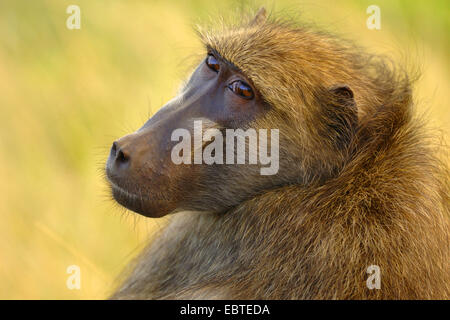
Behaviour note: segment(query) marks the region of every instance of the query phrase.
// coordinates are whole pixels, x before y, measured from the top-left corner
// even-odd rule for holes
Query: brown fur
[[[245,200],[225,212],[181,212],[171,216],[171,222],[141,256],[129,277],[112,297],[117,299],[205,298],[260,299],[450,299],[449,237],[450,193],[448,168],[439,161],[420,121],[414,116],[410,81],[404,72],[390,68],[382,59],[363,53],[360,48],[324,33],[306,27],[259,17],[255,21],[232,27],[221,27],[214,31],[200,30],[201,37],[207,48],[214,50],[243,71],[273,108],[265,116],[254,121],[252,127],[281,129],[280,160],[287,154],[290,160],[276,185]],[[381,269],[381,290],[368,290],[366,268],[377,264]],[[218,188],[209,192],[226,195],[252,184],[242,172],[242,185],[221,187],[221,181],[216,181]],[[338,84],[344,84],[353,90],[354,102],[332,94],[328,89]],[[205,202],[211,195],[204,193]]]

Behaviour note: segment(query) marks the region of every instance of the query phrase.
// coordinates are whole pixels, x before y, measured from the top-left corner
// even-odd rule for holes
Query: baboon
[[[114,142],[106,167],[107,175],[115,200],[127,208],[148,217],[160,217],[170,214],[168,224],[137,259],[125,280],[110,298],[119,299],[446,299],[450,297],[449,241],[450,175],[421,119],[415,115],[412,94],[413,80],[403,68],[396,67],[384,58],[369,54],[351,42],[294,22],[267,15],[263,8],[255,16],[243,19],[239,23],[197,29],[205,48],[206,58],[199,64],[178,96],[167,103],[137,131]],[[279,132],[279,171],[272,175],[261,175],[260,164],[173,164],[171,151],[176,142],[171,140],[171,133],[178,128],[193,131],[193,121],[198,119],[221,132],[231,128],[277,128]],[[368,267],[379,266],[381,287],[373,289],[368,286]]]

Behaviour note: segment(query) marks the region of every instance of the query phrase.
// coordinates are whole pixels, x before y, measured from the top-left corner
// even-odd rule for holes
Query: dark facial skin
[[[186,164],[175,165],[171,159],[171,150],[178,141],[171,141],[171,134],[175,129],[182,128],[189,130],[193,138],[193,120],[202,120],[207,123],[213,123],[216,128],[242,128],[256,118],[263,115],[268,109],[267,105],[248,79],[235,67],[214,52],[210,52],[195,70],[182,93],[164,106],[137,131],[114,142],[106,165],[106,171],[114,199],[126,208],[148,217],[160,217],[178,210],[221,211],[236,203],[246,194],[234,195],[218,194],[218,200],[211,196],[211,188],[217,188],[217,184],[237,183],[240,177],[226,165]]]

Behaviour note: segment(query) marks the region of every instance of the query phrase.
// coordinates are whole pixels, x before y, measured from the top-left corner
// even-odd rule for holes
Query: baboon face
[[[263,116],[270,108],[264,101],[250,80],[232,64],[222,58],[218,53],[211,50],[195,70],[187,84],[179,95],[166,104],[137,131],[121,138],[113,143],[106,167],[106,171],[114,199],[125,207],[143,215],[151,217],[160,217],[176,210],[198,210],[203,211],[224,209],[240,200],[244,195],[227,194],[221,191],[228,185],[238,184],[241,176],[231,166],[225,165],[187,164],[175,164],[171,158],[172,148],[180,141],[172,141],[172,133],[177,129],[187,129],[194,136],[194,120],[202,120],[204,130],[211,126],[222,131],[228,128],[244,128],[257,118]],[[219,192],[217,200],[210,194]],[[247,188],[246,193],[252,193],[251,188]]]
[[[327,67],[322,60],[338,65],[334,56],[319,56],[309,51],[314,47],[316,52],[329,53],[329,48],[316,49],[327,44],[322,41],[305,43],[304,39],[291,38],[290,33],[283,30],[273,33],[274,26],[265,23],[264,12],[260,12],[246,27],[216,38],[208,33],[202,36],[207,52],[206,58],[201,62],[180,94],[165,105],[139,130],[114,142],[106,166],[106,170],[114,198],[122,205],[138,213],[151,217],[160,217],[172,212],[183,210],[222,212],[265,190],[287,184],[307,184],[315,181],[320,182],[333,176],[346,159],[347,150],[358,122],[356,106],[352,90],[345,83],[349,80],[345,72],[326,72]],[[230,154],[225,146],[229,129],[245,130],[245,159],[243,163],[224,161]],[[222,144],[222,163],[197,161],[195,155],[200,147],[200,153],[212,143]],[[173,152],[179,143],[180,135],[174,139],[173,133],[179,129],[191,136],[188,154],[183,148],[183,156],[191,161],[179,163],[173,160]],[[268,175],[262,174],[262,167],[268,167],[261,159],[262,142],[266,143],[265,154],[273,159],[272,129],[277,132],[276,171]],[[222,134],[222,142],[215,136],[201,139],[196,147],[195,140],[196,124],[200,119],[202,131],[214,129]],[[257,151],[250,149],[249,130],[257,131]],[[256,154],[258,159],[256,163],[250,161],[250,154]],[[232,149],[232,157],[237,159],[238,151]],[[266,137],[261,139],[261,130],[266,130]]]

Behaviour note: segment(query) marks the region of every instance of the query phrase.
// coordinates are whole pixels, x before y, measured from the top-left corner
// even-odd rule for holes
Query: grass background
[[[156,230],[164,225],[164,220],[145,219],[125,211],[110,201],[101,171],[111,143],[115,139],[140,127],[149,116],[174,94],[180,82],[197,60],[196,55],[203,53],[192,26],[220,13],[231,13],[247,6],[256,7],[263,3],[268,9],[287,12],[365,45],[370,51],[384,53],[410,65],[419,64],[424,74],[416,86],[416,95],[421,111],[427,110],[433,126],[440,127],[448,135],[450,131],[449,91],[450,77],[450,5],[447,0],[423,1],[356,1],[287,1],[257,2],[196,0],[192,1],[99,0],[95,1],[59,0],[1,0],[0,8],[0,299],[103,299],[112,290],[115,278],[126,264],[149,240]],[[368,30],[366,26],[366,7],[376,3],[381,9],[381,30]],[[81,9],[81,30],[66,29],[67,5],[78,4]],[[81,267],[81,290],[69,290],[66,285],[68,266],[74,264]]]

